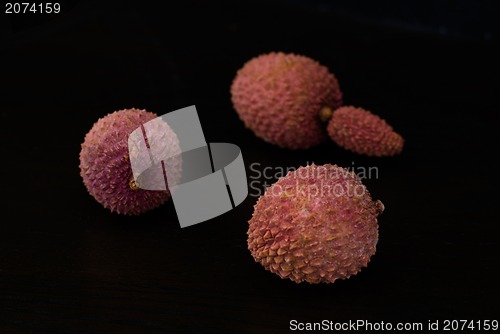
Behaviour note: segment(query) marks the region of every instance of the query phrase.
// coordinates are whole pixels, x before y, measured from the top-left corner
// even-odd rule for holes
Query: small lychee
[[[332,283],[339,279],[346,279],[355,274],[368,264],[371,257],[375,252],[378,239],[378,227],[377,216],[383,212],[383,204],[379,201],[373,201],[369,192],[356,175],[346,169],[330,164],[319,166],[313,164],[288,173],[267,189],[264,195],[260,197],[254,208],[253,216],[249,222],[248,239],[248,247],[255,261],[260,263],[268,270],[280,276],[296,282],[322,283]]]
[[[366,110],[349,106],[343,106],[334,111],[328,124],[327,130],[331,139],[340,146],[353,152],[366,155],[379,157],[396,155],[401,153],[404,145],[404,139],[397,133],[393,129],[387,122],[376,115]]]
[[[157,117],[154,113],[133,108],[120,110],[110,114],[98,120],[87,134],[81,147],[80,158],[80,174],[89,193],[101,204],[113,212],[128,215],[137,215],[157,207],[168,200],[171,196],[170,191],[153,191],[141,189],[133,178],[129,154],[128,141],[129,135],[143,124]],[[179,150],[179,144],[175,134],[166,123],[155,123],[156,128],[152,126],[150,140],[161,142],[174,152]]]
[[[253,131],[255,135],[269,143],[285,148],[294,149],[304,149],[317,145],[327,138],[322,112],[324,108],[337,109],[342,103],[342,96],[337,79],[327,68],[311,58],[294,54],[277,53],[273,52],[256,57],[247,62],[238,72],[231,86],[231,95],[233,106],[246,127]]]

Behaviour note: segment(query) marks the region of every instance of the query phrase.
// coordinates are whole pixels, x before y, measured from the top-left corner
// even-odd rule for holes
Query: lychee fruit
[[[327,137],[322,112],[323,108],[335,109],[342,104],[342,96],[337,79],[327,68],[311,58],[294,54],[287,54],[279,52],[262,55],[248,61],[237,73],[231,87],[231,94],[233,106],[246,127],[253,131],[255,135],[269,143],[285,148],[294,149],[305,149],[321,143]]]
[[[377,216],[383,212],[383,204],[379,201],[373,201],[367,189],[356,175],[344,168],[329,164],[318,166],[313,164],[290,172],[267,189],[264,195],[260,197],[254,208],[253,216],[249,222],[248,239],[248,247],[255,261],[260,263],[268,270],[283,278],[287,278],[297,283],[303,282],[316,283],[332,283],[339,279],[346,279],[359,272],[361,268],[366,267],[371,257],[375,252],[378,239],[378,229]]]
[[[393,129],[387,122],[376,115],[366,110],[349,106],[345,106],[337,109],[333,113],[327,127],[328,134],[335,143],[344,148],[356,153],[379,157],[396,155],[401,153],[404,145],[404,139],[397,133]]]
[[[154,113],[133,108],[120,110],[110,114],[98,120],[87,134],[81,147],[80,158],[80,174],[89,193],[100,203],[105,207],[116,213],[128,215],[137,215],[157,207],[168,200],[171,196],[169,190],[155,191],[140,189],[140,186],[133,177],[129,155],[128,140],[129,135],[143,124],[157,117]],[[149,146],[154,141],[161,143],[173,152],[180,151],[177,136],[165,122],[156,122],[148,128],[150,132],[149,139]],[[163,178],[158,182],[164,182]]]

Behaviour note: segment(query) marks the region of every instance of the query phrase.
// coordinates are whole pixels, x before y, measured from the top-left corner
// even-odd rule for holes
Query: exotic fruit
[[[131,133],[145,123],[156,118],[157,114],[137,109],[124,109],[110,114],[98,120],[87,134],[81,147],[80,158],[80,173],[87,189],[94,198],[105,207],[116,213],[128,215],[136,215],[157,207],[169,199],[171,195],[168,190],[155,191],[140,189],[140,185],[133,179],[128,146],[128,138]],[[175,134],[165,122],[155,122],[149,129],[149,145],[160,143],[173,153],[179,151],[179,144]]]
[[[287,278],[295,282],[323,283],[332,283],[338,279],[345,279],[357,273],[368,264],[370,258],[375,252],[378,239],[378,229],[377,216],[383,212],[383,204],[379,201],[373,201],[368,191],[355,174],[335,165],[318,166],[313,164],[290,172],[268,188],[255,205],[253,216],[249,222],[248,245],[251,255],[267,269],[283,278]]]
[[[330,137],[334,141],[340,146],[359,154],[365,154],[371,156],[392,156],[401,153],[404,143],[403,138],[397,133],[393,129],[386,121],[366,110],[349,106],[345,106],[334,111],[328,124],[327,130]]]
[[[327,138],[325,128],[323,112],[324,108],[335,109],[342,104],[342,95],[336,78],[327,68],[311,58],[294,54],[270,53],[255,58],[247,62],[238,72],[231,86],[231,94],[234,107],[247,128],[251,129],[257,136],[268,142],[284,148],[297,149],[305,149],[318,144]]]

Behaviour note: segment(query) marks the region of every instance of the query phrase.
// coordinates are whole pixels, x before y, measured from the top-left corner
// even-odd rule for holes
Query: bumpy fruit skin
[[[397,133],[393,129],[386,121],[366,110],[349,106],[344,106],[334,111],[327,128],[330,138],[340,146],[356,153],[379,157],[396,155],[401,153],[404,145],[404,139]]]
[[[94,198],[105,207],[116,213],[128,215],[137,215],[157,207],[168,200],[171,196],[169,191],[153,191],[138,189],[133,182],[128,146],[128,137],[130,133],[145,123],[157,117],[157,114],[137,109],[124,109],[110,114],[98,120],[87,134],[81,147],[80,158],[80,173],[87,189]],[[154,140],[163,141],[178,146],[177,138],[172,138],[172,132],[164,131],[155,131]]]
[[[375,252],[378,239],[378,229],[377,216],[384,210],[381,201],[373,201],[368,191],[355,174],[335,165],[317,166],[313,164],[288,173],[267,189],[264,195],[260,197],[254,208],[253,216],[249,222],[248,239],[248,247],[254,259],[267,269],[283,278],[287,278],[297,283],[303,282],[316,283],[332,283],[338,279],[345,279],[357,273],[368,264],[370,258]]]
[[[238,72],[231,86],[232,104],[247,128],[251,129],[257,136],[266,141],[284,148],[295,149],[305,149],[318,144],[326,138],[325,126],[320,119],[320,111],[325,107],[334,109],[342,105],[342,95],[336,78],[327,68],[311,58],[293,54],[271,53],[256,57],[247,62]]]

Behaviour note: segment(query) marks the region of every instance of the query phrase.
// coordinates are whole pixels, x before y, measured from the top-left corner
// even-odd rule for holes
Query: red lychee
[[[404,145],[404,139],[397,133],[393,129],[386,121],[366,110],[349,106],[344,106],[334,111],[328,124],[327,131],[332,140],[340,146],[355,153],[381,157],[384,156],[393,156],[401,153]]]
[[[238,72],[231,86],[231,96],[234,107],[247,128],[251,129],[257,136],[266,141],[284,148],[295,149],[303,149],[311,147],[320,143],[327,137],[324,124],[321,118],[323,108],[335,109],[342,104],[342,95],[336,77],[324,66],[312,59],[304,56],[279,52],[262,55],[248,61]]]
[[[80,174],[87,189],[94,198],[105,207],[116,213],[130,215],[137,215],[157,207],[169,199],[171,195],[169,191],[153,191],[140,189],[133,178],[129,154],[128,139],[130,133],[145,123],[157,117],[157,114],[137,109],[124,109],[110,114],[98,120],[87,134],[81,147],[80,158]],[[169,150],[176,152],[180,151],[178,140],[175,134],[166,123],[156,122],[151,128],[151,135],[148,139],[161,143]]]
[[[260,197],[254,208],[253,216],[249,222],[248,239],[248,247],[255,261],[259,262],[268,270],[283,278],[287,278],[295,282],[323,283],[332,283],[338,279],[345,279],[357,273],[368,264],[371,257],[375,252],[378,239],[378,229],[377,216],[384,210],[381,201],[373,201],[367,189],[354,173],[335,165],[317,166],[313,164],[288,173],[267,189],[264,195]]]

